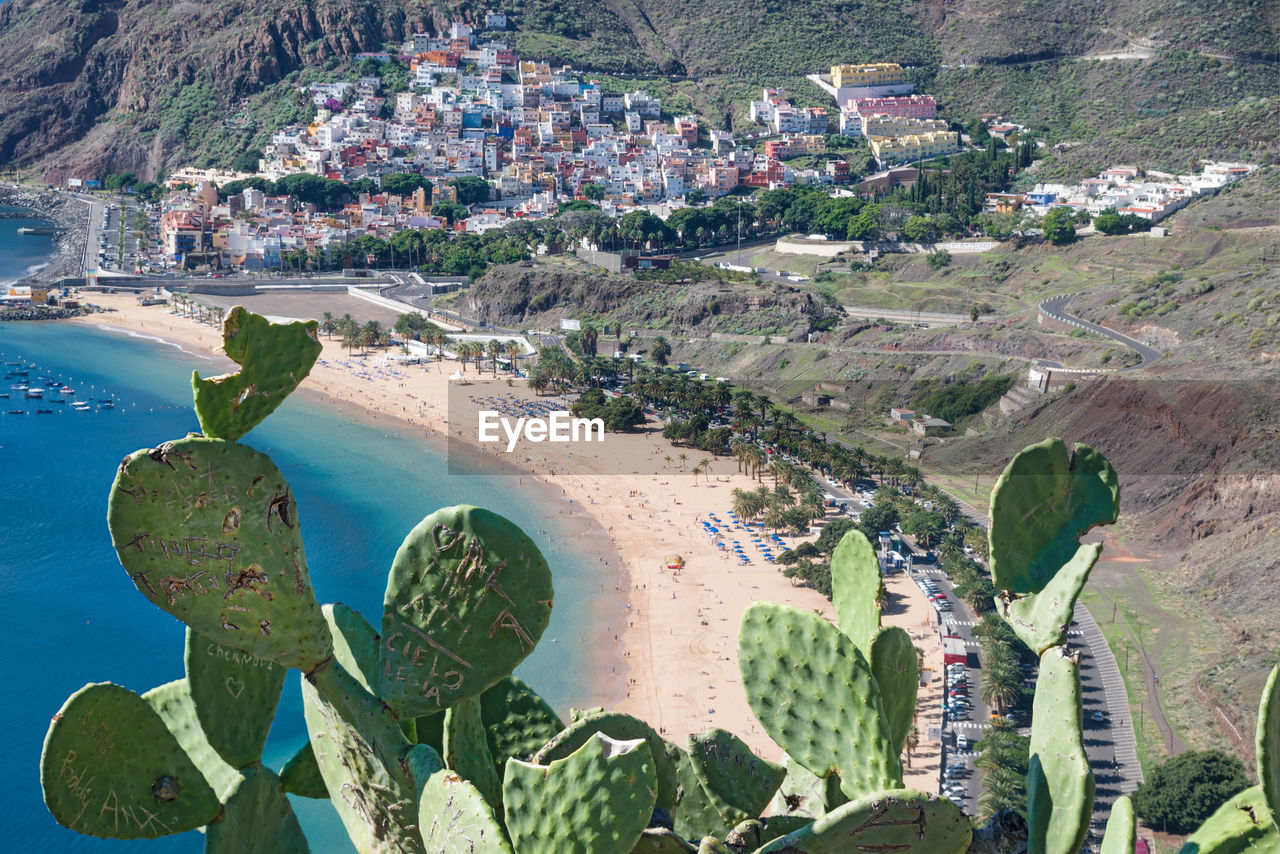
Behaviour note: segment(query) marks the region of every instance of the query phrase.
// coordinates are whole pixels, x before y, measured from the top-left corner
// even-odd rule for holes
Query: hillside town
[[[409,88],[386,97],[380,75],[309,84],[304,90],[315,110],[309,123],[274,131],[253,174],[186,169],[170,174],[157,225],[163,267],[199,264],[250,271],[281,268],[290,254],[323,253],[367,235],[384,240],[405,229],[479,235],[517,221],[553,217],[568,205],[590,205],[613,219],[640,210],[664,220],[681,208],[703,204],[727,194],[805,186],[828,187],[836,194],[875,194],[876,188],[841,189],[857,176],[848,158],[828,153],[835,140],[864,139],[870,155],[865,166],[886,169],[965,151],[969,138],[940,117],[935,97],[918,93],[898,63],[840,65],[810,79],[835,100],[836,121],[825,106],[795,106],[782,89],[765,88],[746,112],[758,131],[744,134],[713,128],[699,116],[665,113],[661,99],[643,90],[616,92],[568,67],[521,59],[502,38],[503,16],[490,15],[482,30],[457,22],[442,36],[414,35],[394,59],[410,71]],[[1117,167],[1075,186],[1043,184],[1030,193],[988,193],[982,211],[996,214],[1024,210],[1042,215],[1055,205],[1096,214],[1110,207],[1155,222],[1193,197],[1244,175],[1249,166],[1210,166],[1202,176],[1145,175],[1135,168]],[[323,204],[279,188],[291,180],[348,190],[344,204]],[[994,114],[980,117],[992,140],[1012,142],[1023,128]],[[389,53],[361,54],[364,69],[393,60]]]

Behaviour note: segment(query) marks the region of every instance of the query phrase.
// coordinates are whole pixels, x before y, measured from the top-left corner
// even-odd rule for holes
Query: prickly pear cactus
[[[445,712],[443,754],[445,765],[473,784],[489,804],[497,811],[501,810],[501,782],[486,740],[486,733],[481,717],[479,697],[470,697],[456,703]]]
[[[881,614],[877,601],[882,578],[878,559],[872,546],[861,531],[854,529],[845,534],[833,552],[830,564],[832,579],[832,601],[839,627],[865,655],[869,655],[872,643],[880,627]]]
[[[327,799],[329,795],[320,772],[310,741],[306,741],[294,755],[287,760],[280,772],[283,789],[290,794],[316,799]]]
[[[159,716],[178,744],[199,770],[221,801],[225,799],[240,779],[240,772],[226,762],[210,743],[198,719],[186,678],[163,684],[143,694],[142,698]]]
[[[1280,664],[1271,671],[1261,699],[1255,737],[1257,769],[1259,783],[1271,814],[1271,819],[1274,824],[1280,816],[1280,687]]]
[[[1093,807],[1095,783],[1084,749],[1079,677],[1079,654],[1062,647],[1054,647],[1042,653],[1033,710],[1029,765],[1027,779],[1029,836],[1028,847],[1029,854],[1077,854],[1087,832]]]
[[[843,791],[850,796],[902,787],[901,769],[877,685],[865,657],[845,634],[817,615],[793,607],[757,601],[744,612],[739,634],[739,666],[749,705],[766,732],[793,758],[821,778],[838,771]]]
[[[419,809],[419,824],[427,854],[512,854],[512,849],[505,837],[492,806],[476,787],[451,770],[442,769],[429,776],[422,785]]]
[[[696,854],[697,849],[679,835],[665,828],[646,828],[643,832],[641,838],[632,849],[631,854]]]
[[[1052,438],[1026,448],[1013,458],[996,483],[990,501],[989,560],[994,586],[1014,594],[1038,593],[1077,552],[1079,537],[1097,525],[1115,523],[1119,510],[1119,483],[1115,471],[1102,455],[1088,446],[1078,445],[1070,455],[1062,439]]]
[[[87,835],[120,839],[154,838],[193,829],[211,821],[222,809],[216,794],[151,706],[132,691],[110,683],[89,684],[71,696],[54,718],[45,739],[41,762],[41,783],[46,804],[59,824]]]
[[[1134,854],[1136,847],[1136,820],[1131,799],[1127,796],[1120,796],[1113,804],[1101,845],[1098,854]]]
[[[657,778],[650,750],[644,740],[616,741],[596,731],[578,750],[545,766],[508,759],[503,788],[505,823],[515,850],[521,854],[629,854],[639,840],[654,810]]]
[[[786,770],[780,766],[757,757],[741,739],[726,730],[715,728],[689,737],[686,747],[699,781],[722,818],[729,824],[736,824],[744,820],[757,818],[763,812],[786,776]]]
[[[585,744],[596,733],[601,733],[617,741],[625,741],[637,738],[644,739],[649,747],[657,776],[656,807],[670,810],[676,800],[677,781],[675,764],[671,756],[673,747],[644,722],[629,715],[613,712],[599,712],[581,718],[559,733],[536,753],[532,761],[543,766],[554,760],[565,758]]]
[[[777,838],[758,850],[755,854],[847,854],[858,851],[915,851],[933,854],[963,854],[969,845],[973,831],[968,818],[949,800],[911,790],[899,789],[860,797],[813,821],[810,825]]]
[[[228,311],[223,323],[224,353],[242,367],[239,372],[203,379],[194,371],[192,377],[195,406],[205,436],[235,441],[248,432],[274,410],[309,373],[322,349],[316,333],[318,324],[314,321],[274,324],[238,305]]]
[[[330,798],[357,850],[393,850],[423,854],[424,850],[417,828],[417,790],[404,762],[411,747],[384,704],[370,694],[335,662],[302,677],[303,708],[313,750]]]
[[[1038,655],[1051,647],[1065,644],[1073,616],[1075,604],[1088,579],[1091,570],[1102,552],[1102,543],[1081,546],[1071,558],[1045,585],[1038,593],[1019,596],[1000,592],[996,598],[996,606],[1005,621],[1025,644]]]
[[[297,506],[287,482],[269,458],[243,445],[192,436],[128,455],[121,463],[109,496],[108,521],[116,553],[138,590],[156,605],[215,642],[288,667],[309,671],[332,653],[329,632],[313,593],[300,534]]]
[[[309,846],[278,778],[271,770],[260,765],[243,770],[242,776],[226,801],[223,815],[207,827],[205,854],[309,854]]]
[[[849,801],[840,789],[839,773],[834,773],[825,778],[820,778],[789,756],[784,756],[783,765],[787,775],[767,810],[772,816],[793,816],[810,820],[818,817]]]
[[[518,677],[511,675],[504,678],[480,695],[481,716],[485,727],[488,747],[500,774],[504,768],[507,757],[527,760],[566,727],[547,702]]]
[[[672,808],[674,830],[682,837],[689,839],[698,839],[705,835],[724,836],[731,828],[733,823],[722,816],[703,785],[688,752],[676,745],[670,745],[675,749],[669,752],[675,767],[677,784],[675,804]]]
[[[1264,793],[1259,785],[1247,789],[1227,801],[1190,836],[1179,850],[1179,854],[1273,854],[1280,849],[1280,830],[1272,819]]]
[[[200,725],[210,742],[230,765],[238,769],[259,761],[276,712],[287,671],[280,665],[222,645],[188,628],[186,632],[185,663],[190,692]]]
[[[550,569],[534,542],[512,522],[490,511],[468,506],[442,509],[424,519],[407,537],[393,561],[384,602],[378,694],[401,718],[436,713],[467,697],[478,695],[514,669],[532,650],[548,624],[554,595]]]
[[[330,630],[333,639],[334,657],[347,673],[354,678],[371,694],[376,691],[379,660],[379,636],[371,624],[357,611],[342,603],[322,605],[322,612]]]
[[[919,681],[918,662],[915,647],[906,631],[898,627],[885,627],[877,633],[869,651],[869,662],[878,687],[895,754],[901,754],[913,722]]]

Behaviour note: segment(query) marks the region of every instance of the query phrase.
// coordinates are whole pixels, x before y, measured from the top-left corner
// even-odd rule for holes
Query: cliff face
[[[47,178],[56,181],[71,174],[100,175],[109,171],[135,171],[147,177],[185,148],[184,128],[194,121],[217,124],[222,116],[207,116],[209,110],[222,110],[307,65],[321,67],[329,56],[343,63],[360,51],[376,50],[412,31],[433,30],[451,16],[446,8],[412,0],[403,4],[382,0],[272,0],[174,3],[161,0],[84,0],[70,5],[60,0],[14,0],[0,5],[0,95],[6,107],[0,112],[0,162],[25,163],[55,153],[45,162]]]

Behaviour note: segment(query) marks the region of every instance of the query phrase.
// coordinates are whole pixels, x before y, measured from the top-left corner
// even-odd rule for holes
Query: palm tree
[[[320,325],[320,331],[324,332],[331,339],[335,325],[333,316],[331,312],[323,312],[322,319]]]
[[[755,518],[764,507],[754,491],[748,491],[735,487],[731,492],[731,507],[733,511],[740,519],[747,520]]]
[[[780,506],[784,508],[789,508],[796,505],[797,501],[796,496],[789,487],[784,484],[777,484],[772,491],[772,498],[777,501]]]
[[[512,373],[518,373],[517,361],[520,351],[519,345],[513,340],[508,340],[505,345],[505,352],[510,362]]]
[[[681,463],[681,469],[683,470],[688,459],[688,453],[681,452],[678,456]]]
[[[764,514],[763,521],[766,528],[778,531],[788,527],[788,522],[786,510],[782,507],[774,504],[768,507]]]
[[[704,466],[700,463],[699,463],[694,465],[694,466],[691,470],[695,477],[695,487],[697,484],[697,480],[699,475],[703,474]]]
[[[1002,715],[1017,704],[1022,695],[1022,671],[1016,666],[1000,665],[998,659],[985,661],[982,669],[980,692],[983,701],[994,708],[998,714]]]
[[[657,364],[665,366],[672,351],[670,344],[664,336],[659,336],[655,338],[651,351],[651,354]]]
[[[908,734],[904,744],[908,769],[910,766],[911,753],[918,747],[920,739],[918,728],[913,724]]]
[[[667,468],[669,468],[673,458],[669,455],[665,455],[664,459]]]
[[[710,468],[712,461],[712,459],[703,457],[699,462],[709,483],[710,473]]]

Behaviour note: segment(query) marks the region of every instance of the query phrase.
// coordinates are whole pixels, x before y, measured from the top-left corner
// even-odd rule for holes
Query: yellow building
[[[873,154],[882,166],[919,160],[953,153],[959,149],[959,134],[950,131],[916,134],[893,138],[879,137],[869,137],[869,143]]]
[[[897,63],[871,63],[854,65],[833,65],[831,69],[832,84],[837,88],[857,88],[892,85],[906,83],[907,79],[901,66]]]
[[[937,119],[924,119],[876,114],[861,116],[861,125],[864,137],[897,137],[942,131],[948,131],[948,122]]]

